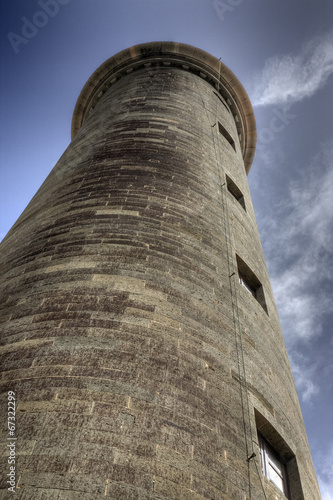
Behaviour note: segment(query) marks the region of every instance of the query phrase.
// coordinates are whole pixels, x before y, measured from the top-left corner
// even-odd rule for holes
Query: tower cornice
[[[116,54],[103,63],[91,76],[81,91],[74,110],[72,121],[72,139],[73,139],[104,93],[114,84],[123,77],[135,71],[145,68],[152,68],[157,66],[176,67],[196,74],[207,81],[217,91],[227,103],[234,117],[241,147],[246,171],[248,174],[254,157],[256,141],[256,126],[253,108],[249,98],[244,88],[232,71],[219,60],[208,53],[190,45],[173,42],[150,42],[131,47]]]

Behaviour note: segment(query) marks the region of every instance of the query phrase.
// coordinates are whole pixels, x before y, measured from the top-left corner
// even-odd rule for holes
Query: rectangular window
[[[241,258],[237,254],[236,256],[237,266],[238,270],[239,282],[258,302],[262,307],[268,315],[268,312],[264,294],[264,291],[261,283],[253,272]]]
[[[235,143],[232,137],[229,133],[223,126],[220,122],[218,122],[218,126],[220,134],[226,139],[233,148],[235,150],[236,150],[235,145]]]
[[[296,456],[280,434],[276,430],[270,422],[255,408],[254,411],[257,430],[258,441],[262,470],[263,475],[270,481],[290,500],[305,500],[302,487]]]
[[[226,182],[228,191],[232,194],[232,195],[240,204],[243,208],[246,211],[244,197],[242,193],[238,187],[227,174],[226,177]]]
[[[260,450],[261,462],[263,473],[270,480],[283,492],[286,497],[288,497],[287,476],[286,471],[286,467],[282,460],[278,455],[263,437],[259,433],[259,446]]]

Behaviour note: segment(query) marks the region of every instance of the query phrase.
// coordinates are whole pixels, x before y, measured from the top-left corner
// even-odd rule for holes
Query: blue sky
[[[249,182],[267,263],[297,386],[316,470],[324,500],[333,500],[333,434],[331,421],[333,412],[333,338],[332,334],[333,314],[332,300],[333,280],[333,170],[332,165],[333,131],[333,0],[158,0],[2,0],[1,5],[1,108],[0,239],[5,235],[42,183],[69,143],[72,112],[81,88],[94,70],[113,54],[134,44],[158,40],[171,40],[194,45],[220,58],[242,82],[254,105],[258,131],[258,148],[249,177]]]

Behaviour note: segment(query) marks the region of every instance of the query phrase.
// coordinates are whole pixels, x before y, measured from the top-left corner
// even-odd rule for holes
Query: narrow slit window
[[[239,281],[240,285],[244,287],[257,301],[261,306],[268,315],[268,313],[263,287],[261,283],[254,273],[240,257],[236,255],[237,264]]]
[[[235,150],[236,150],[235,143],[232,137],[229,133],[223,126],[219,121],[218,123],[219,133],[226,139],[233,148]]]
[[[234,198],[238,201],[245,211],[246,211],[244,196],[237,186],[227,174],[226,177],[226,182],[228,191],[229,191]]]

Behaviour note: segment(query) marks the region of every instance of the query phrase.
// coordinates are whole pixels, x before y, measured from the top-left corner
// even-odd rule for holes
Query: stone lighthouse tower
[[[4,454],[1,498],[8,498],[9,442],[15,444],[15,498],[23,500],[93,500],[97,499],[130,500],[318,500],[320,496],[300,409],[262,251],[246,177],[255,152],[256,130],[252,106],[244,89],[232,72],[214,57],[192,46],[168,42],[158,42],[135,46],[112,57],[99,67],[84,86],[74,111],[71,144],[1,244],[2,396],[6,413],[1,419]],[[8,442],[7,401],[10,393],[16,404],[15,427]]]

